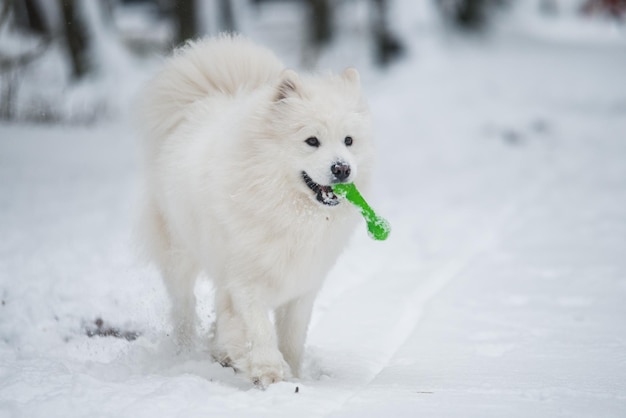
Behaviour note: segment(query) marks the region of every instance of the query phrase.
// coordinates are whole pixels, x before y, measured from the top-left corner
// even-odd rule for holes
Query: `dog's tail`
[[[240,92],[251,91],[266,83],[276,81],[284,67],[278,58],[269,50],[259,46],[240,36],[232,35],[223,35],[219,37],[187,42],[184,46],[176,50],[168,60],[164,68],[147,86],[139,104],[139,122],[146,140],[159,142],[173,131],[184,120],[186,107],[201,99],[214,95],[234,95]]]

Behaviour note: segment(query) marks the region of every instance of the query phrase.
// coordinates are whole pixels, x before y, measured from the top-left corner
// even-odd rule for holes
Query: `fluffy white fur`
[[[358,212],[345,201],[335,206],[322,205],[301,177],[304,170],[318,184],[330,185],[334,179],[329,167],[338,160],[351,166],[351,175],[344,181],[354,181],[361,190],[366,188],[372,161],[369,112],[361,95],[357,70],[349,69],[339,75],[301,76],[283,66],[273,53],[241,37],[224,36],[190,43],[178,50],[144,91],[141,109],[145,187],[139,231],[148,256],[159,268],[171,298],[173,325],[180,344],[193,340],[196,317],[194,287],[197,276],[204,271],[216,284],[216,330],[213,350],[217,359],[245,373],[249,379],[262,387],[299,374],[306,334],[314,300],[325,276],[344,247],[358,218]],[[304,141],[316,136],[322,145],[315,148]],[[346,135],[354,138],[351,147],[344,143]]]

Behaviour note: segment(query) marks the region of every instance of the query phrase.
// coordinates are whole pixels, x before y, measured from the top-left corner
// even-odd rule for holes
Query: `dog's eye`
[[[351,136],[347,136],[346,138],[345,136],[344,142],[346,146],[351,146],[353,143],[353,138]]]
[[[315,147],[319,147],[320,145],[320,141],[315,137],[309,137],[305,142],[310,146]]]

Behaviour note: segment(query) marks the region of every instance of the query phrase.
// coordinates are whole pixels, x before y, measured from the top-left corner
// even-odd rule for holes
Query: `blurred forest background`
[[[279,56],[293,58],[287,65],[307,69],[330,65],[322,59],[334,49],[334,64],[367,66],[375,71],[388,67],[410,51],[410,38],[404,37],[401,19],[394,11],[394,0],[3,0],[0,4],[0,121],[23,121],[45,123],[88,123],[128,111],[132,95],[153,69],[155,62],[188,39],[225,32],[239,32],[279,49]],[[487,39],[496,26],[510,24],[509,16],[522,9],[525,16],[537,19],[554,19],[560,16],[575,16],[580,19],[602,19],[605,24],[623,27],[626,14],[626,0],[417,0],[414,7],[433,9],[438,29],[452,34]],[[343,49],[336,47],[343,42]]]

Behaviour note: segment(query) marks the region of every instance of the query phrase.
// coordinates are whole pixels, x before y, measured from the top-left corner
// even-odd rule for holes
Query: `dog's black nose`
[[[342,182],[346,180],[350,176],[351,170],[350,166],[344,162],[335,162],[331,167],[331,171],[334,177],[338,182]]]

